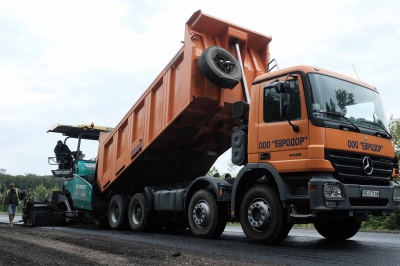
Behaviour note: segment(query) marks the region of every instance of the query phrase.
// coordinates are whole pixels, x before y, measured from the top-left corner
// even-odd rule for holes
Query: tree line
[[[34,197],[35,201],[39,201],[52,191],[59,190],[61,180],[52,176],[39,176],[34,174],[16,175],[11,175],[6,173],[7,169],[0,169],[0,177],[1,193],[4,194],[8,188],[10,183],[14,183],[16,188],[17,188],[21,191],[33,191],[35,196]],[[4,197],[0,197],[0,205],[2,211],[4,202]],[[19,210],[23,210],[22,209],[23,202],[21,202]]]

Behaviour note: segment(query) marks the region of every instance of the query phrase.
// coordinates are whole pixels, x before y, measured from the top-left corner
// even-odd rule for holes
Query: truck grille
[[[350,204],[353,206],[363,207],[380,206],[387,206],[389,201],[387,200],[389,199],[367,199],[353,198],[349,198]]]
[[[333,150],[326,150],[326,157],[332,164],[336,171],[335,173],[335,177],[345,183],[349,183],[355,181],[359,184],[374,184],[379,185],[379,182],[383,181],[387,181],[391,180],[392,171],[394,166],[394,162],[392,158],[390,158],[372,155],[367,155],[371,158],[373,165],[373,170],[371,175],[365,174],[363,168],[363,159],[367,154],[357,153],[345,152]]]

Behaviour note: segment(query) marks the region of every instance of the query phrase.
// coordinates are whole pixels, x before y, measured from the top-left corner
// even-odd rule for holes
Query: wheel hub
[[[111,219],[113,223],[117,223],[119,219],[120,214],[120,210],[118,204],[114,204],[112,207],[111,215]]]
[[[194,222],[200,227],[205,227],[210,221],[210,208],[207,202],[203,200],[197,202],[193,209],[192,216]]]
[[[229,60],[218,54],[216,55],[215,55],[213,59],[214,63],[218,68],[219,69],[223,72],[227,74],[230,74],[234,72],[234,69],[235,65]]]
[[[267,227],[269,223],[271,216],[271,211],[270,207],[267,202],[263,199],[255,199],[250,205],[248,209],[248,220],[250,224],[253,228],[257,230],[261,230]]]
[[[140,204],[137,204],[134,208],[132,214],[132,220],[136,225],[139,224],[142,218],[142,214],[143,214],[142,208]]]

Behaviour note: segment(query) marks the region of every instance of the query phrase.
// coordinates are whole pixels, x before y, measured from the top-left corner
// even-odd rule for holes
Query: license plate
[[[381,191],[373,190],[362,190],[362,192],[361,196],[364,198],[378,198],[380,197],[380,193],[379,192]]]

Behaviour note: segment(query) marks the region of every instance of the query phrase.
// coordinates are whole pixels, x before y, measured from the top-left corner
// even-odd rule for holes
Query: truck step
[[[300,224],[313,223],[315,219],[318,216],[316,216],[312,214],[297,214],[291,213],[288,217],[288,223],[295,223]]]

